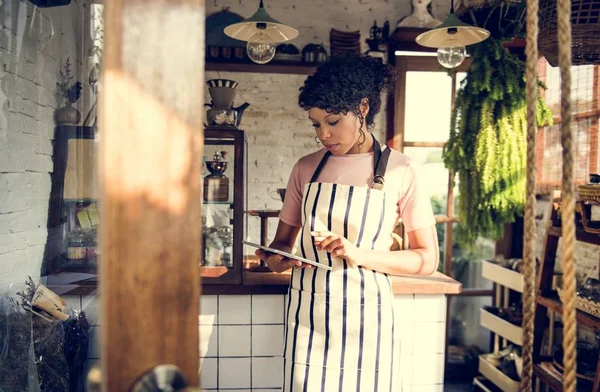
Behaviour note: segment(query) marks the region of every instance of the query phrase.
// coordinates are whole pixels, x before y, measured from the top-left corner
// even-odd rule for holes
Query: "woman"
[[[399,391],[401,387],[398,379],[400,348],[394,336],[393,296],[389,275],[430,275],[437,269],[438,251],[435,223],[429,199],[419,185],[414,162],[403,154],[380,145],[368,131],[381,107],[381,92],[394,81],[394,70],[376,59],[352,55],[334,58],[321,65],[314,75],[308,77],[300,90],[299,105],[307,111],[319,141],[325,148],[299,159],[291,173],[276,235],[271,247],[290,252],[299,233],[299,248],[303,257],[332,266],[330,271],[257,250],[256,254],[274,271],[281,272],[293,267],[287,310],[284,391],[332,392],[345,391]],[[411,250],[391,250],[393,230],[399,218],[407,230]]]

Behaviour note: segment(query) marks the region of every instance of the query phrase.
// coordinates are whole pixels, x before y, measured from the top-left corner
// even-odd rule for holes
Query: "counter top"
[[[207,295],[216,294],[286,294],[288,289],[291,271],[283,273],[263,272],[253,272],[245,270],[243,278],[243,284],[236,285],[218,284],[203,284],[202,293]],[[450,295],[459,294],[462,290],[462,284],[443,274],[437,272],[430,276],[392,276],[393,294],[445,294]],[[53,275],[49,278],[47,283],[50,289],[61,295],[73,294],[82,295],[97,295],[97,278],[96,274],[66,273]]]
[[[462,290],[462,284],[459,282],[441,273],[437,272],[429,276],[392,276],[392,285],[394,294],[459,294]],[[279,274],[270,272],[254,272],[246,271],[244,274],[244,284],[248,286],[260,286],[271,285],[287,287],[289,283],[291,272],[287,272]]]

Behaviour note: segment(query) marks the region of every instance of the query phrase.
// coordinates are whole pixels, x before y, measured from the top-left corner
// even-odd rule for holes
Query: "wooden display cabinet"
[[[96,274],[97,258],[97,241],[96,228],[99,222],[96,194],[96,127],[60,125],[55,128],[53,151],[53,171],[51,175],[51,188],[47,223],[48,233],[42,270],[42,275],[55,275],[61,272],[78,272]]]
[[[246,175],[245,171],[247,167],[246,154],[247,145],[244,130],[205,128],[204,141],[204,154],[202,195],[202,245],[200,267],[200,273],[204,284],[242,284],[243,254],[243,236],[247,226],[247,221],[244,214],[246,202]]]

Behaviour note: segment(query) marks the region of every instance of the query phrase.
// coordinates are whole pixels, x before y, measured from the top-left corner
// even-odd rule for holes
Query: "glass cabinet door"
[[[245,198],[245,157],[246,143],[244,130],[205,129],[205,142],[203,162],[202,185],[202,231],[201,274],[204,283],[210,284],[219,283],[240,284],[243,260],[241,243],[245,226],[244,210]]]

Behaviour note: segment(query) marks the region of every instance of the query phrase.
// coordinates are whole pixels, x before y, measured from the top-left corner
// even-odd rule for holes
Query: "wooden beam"
[[[104,391],[128,391],[138,376],[160,364],[173,364],[180,367],[189,385],[198,385],[199,355],[198,317],[200,286],[198,270],[201,239],[201,221],[202,115],[204,67],[203,47],[205,13],[203,0],[110,0],[105,9],[105,49],[100,117],[101,241],[100,281],[101,321],[101,355]]]
[[[424,141],[405,141],[404,144],[405,147],[416,147],[435,148],[443,148],[446,143],[446,142]]]
[[[396,60],[396,70],[397,74],[394,101],[395,105],[394,112],[394,132],[391,139],[388,138],[388,146],[389,146],[401,152],[404,151],[405,120],[406,92],[406,74],[407,72],[405,59],[401,58]]]
[[[589,174],[598,173],[598,153],[599,131],[598,116],[592,117],[590,128],[588,129],[589,133]],[[593,96],[592,105],[593,109],[600,113],[600,66],[594,66],[593,83]]]

